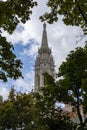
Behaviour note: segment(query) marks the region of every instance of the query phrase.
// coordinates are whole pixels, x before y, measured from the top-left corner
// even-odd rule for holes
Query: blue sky
[[[44,12],[49,10],[46,5],[46,1],[48,0],[40,1],[42,0],[37,0],[38,2],[38,6],[33,9],[33,13],[31,17],[31,20],[27,21],[26,24],[24,24],[20,23],[17,27],[17,29],[12,33],[14,34],[10,35],[6,32],[3,31],[3,35],[7,37],[7,40],[12,42],[14,46],[15,50],[15,53],[18,58],[22,60],[23,66],[22,72],[23,72],[24,79],[22,79],[20,78],[15,81],[11,80],[11,79],[6,83],[0,82],[0,95],[1,95],[6,99],[8,95],[9,91],[13,85],[16,90],[17,91],[28,92],[32,90],[34,85],[34,65],[36,56],[39,48],[41,44],[42,37],[43,23],[39,20],[39,16],[43,14]],[[62,18],[60,17],[58,22],[55,23],[51,25],[47,24],[47,32],[49,48],[50,46],[52,49],[53,55],[55,62],[56,67],[55,70],[57,73],[58,69],[58,68],[65,59],[69,52],[79,46],[84,46],[84,39],[80,42],[77,45],[77,41],[81,38],[77,36],[79,36],[82,34],[82,30],[78,27],[65,26],[61,20]]]

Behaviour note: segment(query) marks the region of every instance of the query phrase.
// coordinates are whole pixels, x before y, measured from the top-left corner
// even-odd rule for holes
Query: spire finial
[[[43,28],[45,31],[46,29],[46,23],[44,21]]]

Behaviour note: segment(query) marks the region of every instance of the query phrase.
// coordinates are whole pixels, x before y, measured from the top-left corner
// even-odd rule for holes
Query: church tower
[[[48,42],[46,29],[46,25],[44,22],[43,27],[42,41],[40,49],[38,49],[38,54],[36,58],[35,65],[35,78],[34,89],[36,92],[39,88],[44,86],[45,84],[44,78],[45,80],[43,73],[45,73],[45,72],[49,74],[54,77],[55,72],[54,69],[54,62],[53,57],[51,53],[52,53],[51,50],[48,45]]]

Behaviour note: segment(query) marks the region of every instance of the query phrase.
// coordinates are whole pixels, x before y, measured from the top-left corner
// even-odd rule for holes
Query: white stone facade
[[[43,73],[45,73],[45,72],[53,76],[53,78],[55,73],[54,69],[55,67],[54,66],[54,62],[53,57],[51,53],[51,50],[48,46],[47,34],[46,29],[46,25],[44,22],[43,27],[42,41],[40,49],[38,49],[38,54],[36,58],[35,65],[35,78],[34,89],[36,92],[39,88],[44,86],[45,84]]]

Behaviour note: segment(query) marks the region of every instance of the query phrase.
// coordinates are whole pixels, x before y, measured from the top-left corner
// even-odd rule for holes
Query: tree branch
[[[80,6],[81,5],[79,5],[77,0],[75,0],[76,3],[79,11],[83,18],[86,24],[87,24],[87,20]]]

